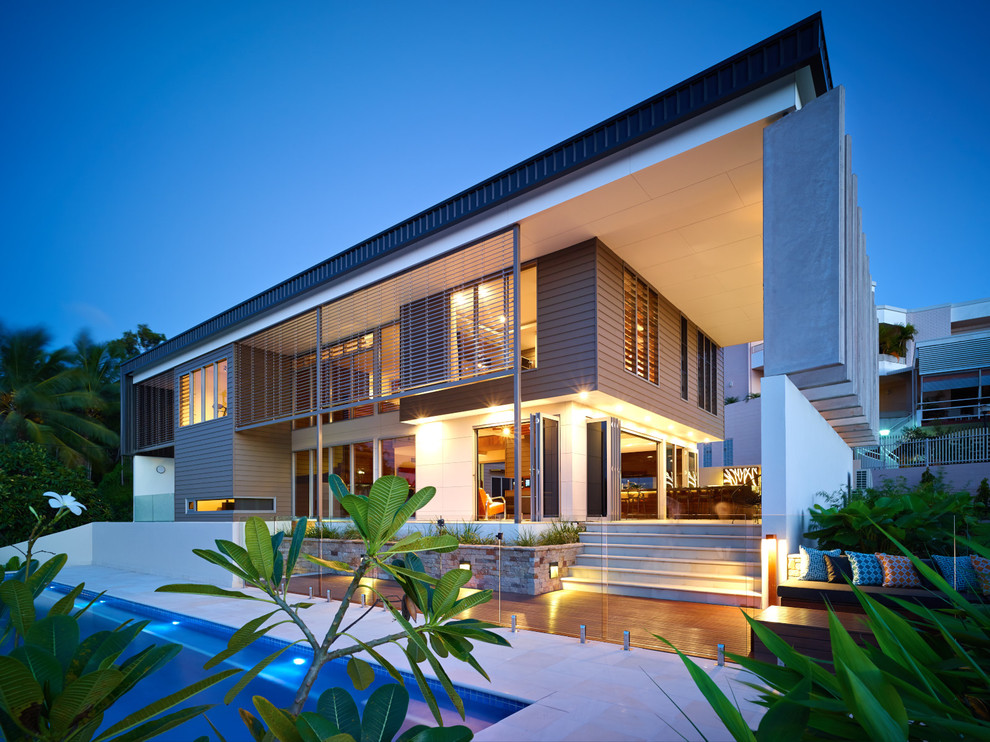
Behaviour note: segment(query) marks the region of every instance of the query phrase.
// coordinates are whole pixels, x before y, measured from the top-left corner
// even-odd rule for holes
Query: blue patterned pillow
[[[964,556],[955,558],[939,555],[931,555],[938,571],[955,590],[970,590],[977,593],[981,592],[978,578],[970,557]],[[955,567],[953,570],[953,562]]]
[[[874,554],[866,553],[846,552],[852,566],[853,574],[853,584],[858,586],[873,585],[882,585],[884,580],[883,571],[880,562]]]
[[[828,575],[824,557],[827,556],[839,556],[841,549],[826,550],[822,550],[800,546],[801,565],[800,570],[799,580],[806,581],[815,581],[828,582]]]

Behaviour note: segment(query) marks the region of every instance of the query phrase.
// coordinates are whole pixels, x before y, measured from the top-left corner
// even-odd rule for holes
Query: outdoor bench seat
[[[829,604],[837,611],[854,612],[863,612],[850,584],[845,583],[806,581],[791,579],[780,584],[777,589],[781,606],[824,609]],[[924,588],[898,588],[878,586],[858,586],[861,591],[877,599],[881,604],[894,608],[899,607],[889,598],[893,596],[933,608],[944,608],[950,605],[948,599],[940,593]],[[963,592],[962,595],[972,602],[982,602],[984,597],[971,592]]]

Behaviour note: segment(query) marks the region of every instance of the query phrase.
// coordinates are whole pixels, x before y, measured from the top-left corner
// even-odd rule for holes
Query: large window
[[[405,436],[397,438],[385,439],[380,440],[380,475],[393,475],[401,477],[408,482],[410,495],[416,491],[416,453],[415,436]]]
[[[653,383],[658,383],[659,373],[658,352],[659,294],[641,279],[628,269],[624,269],[624,357],[625,369]]]
[[[223,359],[180,376],[179,412],[180,426],[186,426],[224,417],[227,415],[227,397],[228,393],[227,360]]]
[[[718,369],[717,360],[718,346],[709,338],[700,331],[697,332],[698,403],[699,407],[713,414],[718,414],[718,396],[717,383]]]

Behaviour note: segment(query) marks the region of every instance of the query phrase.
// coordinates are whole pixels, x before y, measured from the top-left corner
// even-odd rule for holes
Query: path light
[[[559,565],[557,561],[553,561],[549,563],[549,576],[552,580],[558,578],[559,574]]]
[[[471,565],[470,561],[464,560],[459,563],[459,567],[460,569],[470,571],[471,569]]]

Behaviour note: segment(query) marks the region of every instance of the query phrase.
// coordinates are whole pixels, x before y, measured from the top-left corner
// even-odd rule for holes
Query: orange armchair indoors
[[[505,514],[505,501],[503,497],[492,498],[482,487],[478,487],[479,501],[479,516],[487,520],[494,515]]]

